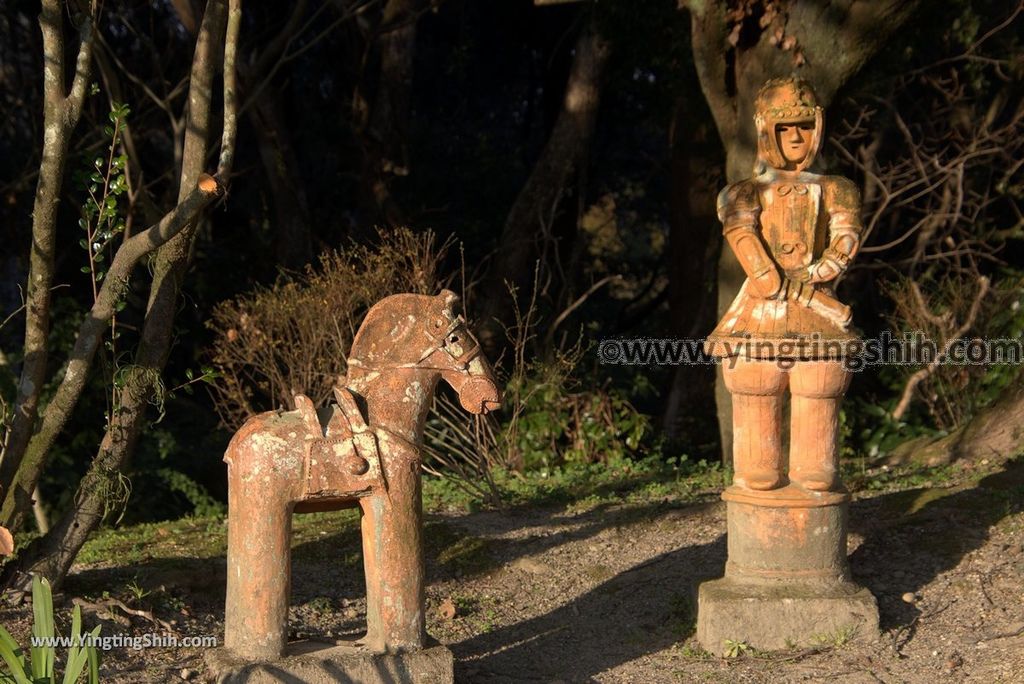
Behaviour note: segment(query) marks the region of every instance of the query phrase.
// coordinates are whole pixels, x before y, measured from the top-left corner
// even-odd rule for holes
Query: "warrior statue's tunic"
[[[749,276],[726,313],[708,339],[713,355],[726,356],[746,352],[742,345],[751,343],[750,356],[767,359],[788,353],[806,357],[836,357],[858,338],[847,329],[850,318],[849,309],[837,301],[830,283],[818,277],[817,270],[824,263],[833,270],[832,278],[844,268],[851,255],[840,248],[854,243],[860,231],[858,190],[846,178],[802,172],[784,175],[770,167],[756,177],[729,186],[719,195],[718,210],[725,234]],[[771,343],[758,345],[758,340]]]

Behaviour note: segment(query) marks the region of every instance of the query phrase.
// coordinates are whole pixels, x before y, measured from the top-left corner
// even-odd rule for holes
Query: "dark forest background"
[[[78,122],[64,131],[68,146],[56,200],[45,383],[18,453],[30,453],[90,306],[117,247],[177,205],[200,171],[215,172],[226,191],[193,217],[194,231],[174,265],[181,289],[171,300],[166,348],[146,347],[152,281],[162,274],[158,250],[140,259],[78,399],[41,457],[37,515],[15,496],[19,455],[8,449],[1,467],[7,526],[73,524],[89,492],[103,491],[92,522],[156,520],[222,511],[226,484],[221,454],[247,412],[290,407],[290,391],[311,391],[343,373],[347,334],[324,340],[315,329],[357,320],[374,298],[397,289],[449,287],[463,294],[468,317],[509,384],[505,410],[494,418],[490,442],[433,417],[431,472],[455,479],[483,502],[501,502],[495,471],[528,472],[625,458],[718,462],[729,436],[720,432],[713,367],[610,367],[597,362],[596,343],[611,337],[699,337],[710,331],[735,284],[713,208],[724,183],[749,173],[753,134],[750,101],[765,77],[795,73],[810,79],[828,107],[820,170],[848,176],[864,189],[865,248],[839,291],[862,331],[922,330],[941,343],[962,336],[1020,338],[1024,323],[1020,304],[1024,126],[1020,2],[963,0],[942,3],[790,0],[700,2],[607,0],[535,6],[531,0],[320,0],[243,4],[237,39],[237,125],[233,163],[217,162],[223,124],[223,28],[210,66],[200,64],[196,47],[209,7],[196,0],[51,4],[62,27],[65,90],[72,90],[76,52],[90,40],[92,64]],[[884,367],[857,374],[843,415],[844,454],[850,459],[929,459],[934,462],[1018,451],[1022,393],[1016,365],[973,367]],[[39,1],[4,0],[0,14],[0,393],[11,445],[26,356],[24,312],[47,108]],[[188,148],[197,67],[209,66],[213,105],[201,152]],[[317,370],[299,378],[292,364],[310,362]],[[252,332],[271,335],[261,349]],[[78,33],[90,15],[94,33]]]

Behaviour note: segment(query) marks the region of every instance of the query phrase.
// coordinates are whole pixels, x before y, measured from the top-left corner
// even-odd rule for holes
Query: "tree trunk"
[[[829,3],[787,2],[767,26],[759,25],[765,8],[742,18],[738,31],[727,0],[682,0],[691,13],[691,31],[694,59],[701,86],[710,107],[726,153],[727,182],[731,183],[750,177],[756,149],[756,134],[753,119],[753,100],[758,90],[767,79],[796,73],[813,84],[822,106],[827,106],[841,87],[882,47],[891,35],[905,24],[920,4],[920,0],[839,0]],[[718,267],[718,304],[720,317],[736,295],[745,276],[730,249],[722,249]],[[719,375],[716,390],[723,454],[731,453],[731,401]],[[796,41],[789,50],[780,48],[786,41],[771,42],[778,29]]]
[[[260,154],[271,195],[270,200],[274,208],[275,222],[275,250],[279,265],[292,270],[299,270],[312,260],[313,250],[308,203],[301,176],[301,169],[291,141],[286,118],[281,111],[279,97],[271,85],[256,96],[254,107],[250,110],[251,118],[258,141]]]
[[[48,578],[56,588],[61,585],[74,559],[89,535],[103,519],[111,503],[111,490],[126,468],[146,417],[146,408],[154,396],[159,400],[158,380],[169,350],[178,295],[190,258],[196,223],[192,222],[157,251],[151,292],[138,350],[121,395],[121,405],[115,408],[98,453],[79,486],[76,502],[47,535],[33,543],[20,557],[11,579],[24,590],[30,573],[38,573]],[[213,82],[223,48],[228,0],[208,0],[198,35],[189,88],[187,125],[179,190],[179,204],[197,187],[205,163],[209,133]],[[232,0],[232,13],[238,12],[238,0]],[[232,139],[222,144],[233,145]]]
[[[541,242],[546,239],[564,193],[584,167],[595,127],[600,100],[601,82],[610,53],[610,46],[591,21],[578,38],[575,47],[575,54],[560,113],[549,138],[529,178],[517,197],[505,222],[497,250],[487,276],[479,331],[481,344],[492,352],[503,345],[504,326],[512,323],[514,307],[510,287],[514,289],[520,302],[528,300]]]
[[[373,105],[361,139],[363,148],[362,171],[363,199],[376,223],[392,226],[404,225],[407,219],[389,188],[393,178],[407,176],[410,172],[407,142],[414,71],[413,67],[416,45],[417,15],[423,4],[422,0],[389,0],[384,10],[380,28],[376,38],[376,47],[381,58]]]
[[[44,56],[44,139],[33,210],[32,244],[25,304],[24,360],[8,440],[0,462],[0,491],[9,498],[17,497],[21,510],[31,510],[31,488],[12,492],[11,488],[34,430],[39,409],[39,398],[46,379],[51,292],[54,269],[56,222],[70,137],[79,120],[90,71],[93,40],[92,20],[87,18],[83,23],[74,79],[70,91],[65,90],[64,38],[63,33],[64,11],[60,0],[43,0],[40,18]]]
[[[293,4],[278,33],[251,53],[238,69],[248,99],[242,110],[248,114],[252,129],[257,138],[259,151],[271,195],[269,199],[274,211],[274,248],[278,264],[288,269],[298,270],[311,261],[314,253],[309,207],[301,170],[291,137],[288,118],[283,112],[280,92],[274,84],[278,68],[288,46],[301,31],[307,2],[301,0]]]
[[[681,100],[676,106],[676,112],[670,132],[671,164],[671,190],[669,200],[669,304],[672,324],[671,334],[678,338],[701,338],[714,327],[716,309],[712,300],[717,286],[713,266],[722,247],[721,233],[715,213],[717,188],[709,185],[707,171],[721,155],[713,149],[717,142],[706,126],[695,127],[686,102]],[[716,421],[710,389],[714,383],[714,367],[685,364],[675,368],[663,415],[664,432],[671,441],[691,445],[717,437],[717,428],[709,432],[707,425]]]

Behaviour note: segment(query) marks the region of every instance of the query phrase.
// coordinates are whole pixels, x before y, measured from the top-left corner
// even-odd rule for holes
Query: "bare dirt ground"
[[[695,589],[701,580],[721,575],[725,560],[725,507],[712,492],[687,505],[669,500],[638,504],[605,504],[584,510],[570,507],[429,517],[428,526],[428,632],[455,652],[458,682],[959,682],[1024,682],[1024,465],[1020,461],[981,476],[894,493],[857,496],[850,513],[850,553],[854,577],[878,597],[883,631],[874,643],[849,643],[840,635],[823,635],[820,645],[782,654],[764,654],[748,649],[733,659],[708,656],[694,640]],[[222,634],[224,560],[216,556],[202,561],[183,557],[170,564],[119,564],[116,558],[97,566],[78,568],[67,584],[61,616],[69,612],[70,597],[86,595],[101,603],[101,587],[122,587],[134,582],[136,593],[151,592],[138,600],[180,635]],[[319,540],[301,542],[295,549],[292,624],[294,638],[356,638],[364,617],[356,531],[350,526],[339,533],[324,529]],[[142,650],[114,649],[104,654],[103,682],[206,681],[201,649],[159,648]],[[30,630],[31,610],[25,605],[0,611],[0,621],[22,641]],[[101,619],[105,633],[143,634],[155,630],[143,617]]]

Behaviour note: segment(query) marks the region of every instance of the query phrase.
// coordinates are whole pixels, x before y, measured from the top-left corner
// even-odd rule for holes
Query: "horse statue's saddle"
[[[301,394],[295,395],[295,406],[300,413],[306,429],[303,468],[305,498],[346,498],[369,495],[374,489],[387,490],[382,472],[379,448],[374,431],[369,427],[351,391],[343,387],[334,387],[334,395],[337,403],[318,412],[310,398]]]

